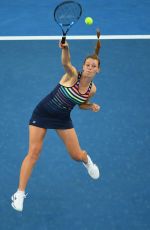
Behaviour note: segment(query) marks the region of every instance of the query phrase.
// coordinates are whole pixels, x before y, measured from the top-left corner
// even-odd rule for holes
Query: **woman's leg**
[[[22,211],[23,209],[24,198],[26,197],[25,193],[25,189],[32,172],[32,170],[35,164],[39,157],[41,149],[42,149],[43,140],[46,133],[46,129],[40,128],[33,126],[29,126],[29,150],[27,155],[23,161],[22,164],[20,174],[19,186],[17,191],[16,193],[12,195],[11,200],[12,198],[12,202],[11,204],[14,209],[18,211]]]
[[[33,126],[29,126],[29,148],[28,153],[22,163],[20,174],[19,187],[18,187],[20,191],[24,191],[26,187],[28,181],[32,172],[32,170],[35,164],[38,159],[42,148],[43,140],[45,136],[46,132],[46,129]]]
[[[73,159],[78,161],[82,161],[84,166],[85,166],[87,170],[89,175],[94,179],[98,179],[100,175],[99,170],[99,169],[96,164],[93,163],[90,157],[86,152],[86,151],[81,149],[79,143],[76,133],[73,127],[72,129],[60,130],[56,130],[58,134],[61,138],[66,146],[67,149],[70,155]]]
[[[56,131],[60,137],[63,141],[67,149],[67,150],[72,158],[73,159],[79,161],[84,161],[82,162],[86,163],[88,162],[87,155],[86,151],[81,149],[80,146],[77,135],[74,128],[70,129],[64,129],[66,130],[57,129]]]

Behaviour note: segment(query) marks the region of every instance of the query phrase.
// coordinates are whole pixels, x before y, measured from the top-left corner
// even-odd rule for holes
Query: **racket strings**
[[[67,26],[76,22],[79,18],[81,14],[81,10],[79,5],[73,3],[67,4],[65,4],[60,6],[55,13],[55,18],[58,22],[60,24],[64,26]]]

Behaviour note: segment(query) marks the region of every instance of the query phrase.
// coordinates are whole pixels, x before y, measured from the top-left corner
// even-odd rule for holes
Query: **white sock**
[[[93,163],[89,155],[87,155],[88,160],[87,165],[93,164]]]
[[[18,189],[17,192],[21,194],[25,194],[25,191],[22,191]]]

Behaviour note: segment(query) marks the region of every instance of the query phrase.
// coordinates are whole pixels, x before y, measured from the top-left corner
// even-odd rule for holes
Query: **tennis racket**
[[[57,5],[57,6],[54,11],[54,18],[56,22],[60,27],[62,31],[63,36],[62,37],[61,43],[64,44],[66,39],[66,36],[71,27],[78,21],[82,14],[82,9],[81,5],[77,2],[73,1],[65,1]]]

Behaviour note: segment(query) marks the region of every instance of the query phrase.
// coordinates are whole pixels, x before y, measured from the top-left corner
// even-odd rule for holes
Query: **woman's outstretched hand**
[[[97,104],[93,103],[91,107],[91,110],[94,112],[98,112],[100,110],[100,106]]]

